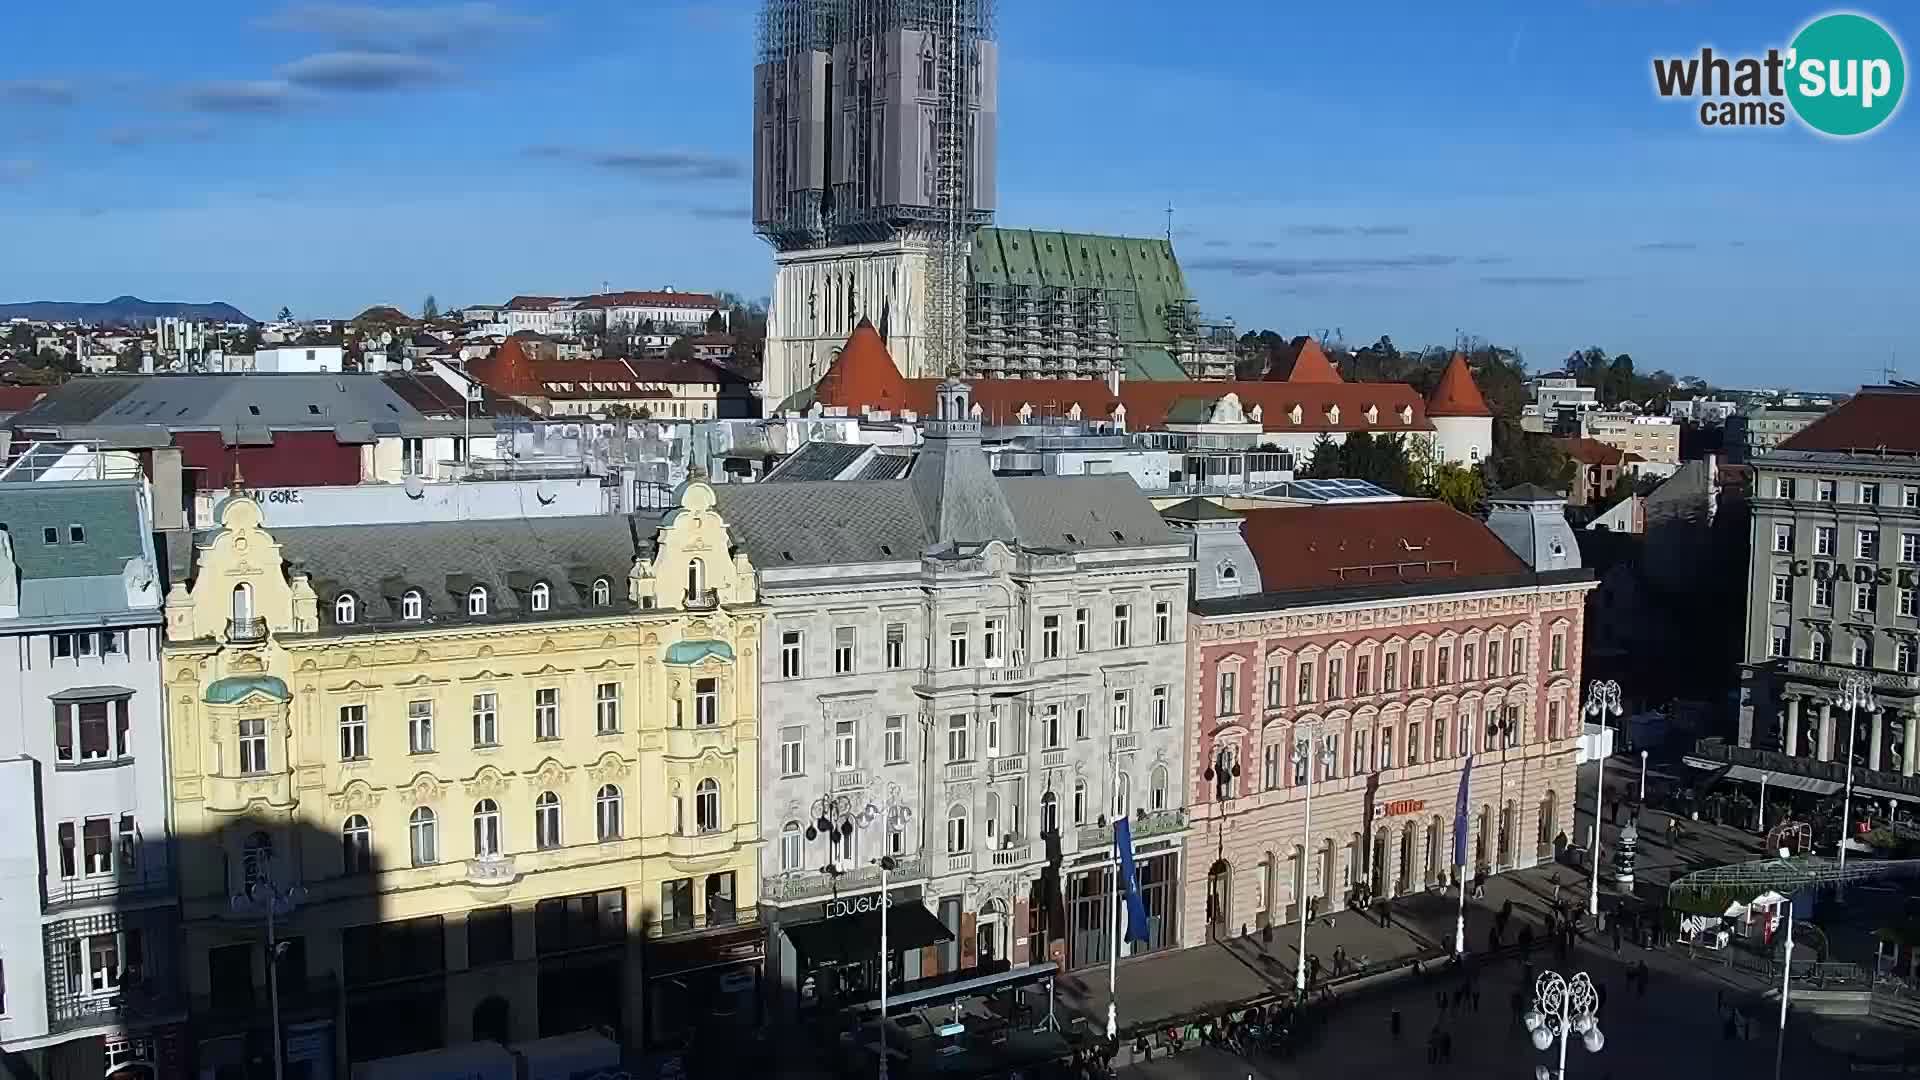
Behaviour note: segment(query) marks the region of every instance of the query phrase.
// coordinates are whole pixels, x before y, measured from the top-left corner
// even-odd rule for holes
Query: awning
[[[1831,795],[1841,790],[1842,785],[1837,782],[1785,772],[1766,772],[1768,787],[1806,792],[1820,796]],[[1762,770],[1739,764],[1728,766],[1723,763],[1688,755],[1683,759],[1685,764],[1695,768],[1708,769],[1727,768],[1726,778],[1756,784],[1760,782]]]
[[[878,955],[880,932],[880,911],[872,910],[842,917],[783,926],[783,930],[798,952],[810,963],[844,963]],[[889,949],[895,951],[914,949],[953,940],[954,934],[919,902],[903,902],[893,905],[888,913],[887,932]]]

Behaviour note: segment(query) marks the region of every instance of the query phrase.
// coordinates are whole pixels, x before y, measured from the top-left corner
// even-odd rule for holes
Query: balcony
[[[268,637],[268,629],[267,620],[263,618],[247,618],[245,619],[230,619],[227,624],[226,639],[229,643],[243,644],[264,642]]]
[[[733,829],[717,829],[712,831],[688,834],[669,834],[667,838],[667,854],[677,858],[702,858],[727,852],[735,846]]]
[[[1790,659],[1777,662],[1789,677],[1836,684],[1845,676],[1857,674],[1866,677],[1874,690],[1920,693],[1920,676],[1856,667],[1850,665],[1807,660]]]
[[[1136,751],[1139,747],[1139,734],[1130,732],[1112,734],[1111,751],[1115,754]]]
[[[1023,775],[1027,770],[1027,758],[1025,754],[1014,754],[990,759],[990,773],[992,777],[997,778],[1008,776]]]
[[[123,1027],[145,1026],[180,1017],[184,1014],[185,999],[176,988],[157,978],[122,986],[108,993],[71,995],[55,992],[48,1002],[48,1026],[50,1033],[62,1033],[84,1028],[104,1026]]]
[[[48,883],[45,903],[48,911],[68,906],[110,901],[118,905],[131,905],[142,899],[164,898],[172,891],[170,867],[160,851],[143,848],[137,857],[137,867],[126,872],[62,879]]]
[[[1136,845],[1146,839],[1182,832],[1188,827],[1187,809],[1181,808],[1135,815],[1131,827],[1131,835]],[[1090,825],[1079,827],[1079,847],[1082,851],[1109,846],[1113,844],[1113,831],[1111,826]]]
[[[762,896],[776,902],[804,900],[877,886],[880,872],[878,866],[866,865],[842,873],[835,877],[816,871],[801,871],[763,880]],[[892,884],[903,884],[920,879],[923,875],[920,858],[916,856],[895,857],[895,868],[889,877]]]
[[[1041,767],[1045,769],[1052,769],[1064,767],[1067,763],[1068,750],[1063,749],[1055,749],[1042,752]]]
[[[1016,846],[999,848],[991,853],[990,862],[993,869],[1002,869],[1020,866],[1030,862],[1033,856],[1033,844],[1021,844]]]
[[[702,589],[688,589],[684,596],[684,610],[691,611],[711,611],[716,609],[719,605],[717,590],[710,588]]]
[[[975,860],[973,853],[946,854],[942,859],[942,874],[948,874],[973,873]]]
[[[716,750],[722,753],[731,753],[734,749],[734,734],[731,726],[724,725],[667,728],[665,734],[665,756],[674,759],[698,759],[710,750]]]
[[[974,779],[976,772],[976,763],[971,761],[962,761],[946,764],[943,773],[943,777],[946,782],[962,782]]]
[[[1709,761],[1748,768],[1779,775],[1806,777],[1829,782],[1834,787],[1822,789],[1827,793],[1840,789],[1847,782],[1845,761],[1820,761],[1817,757],[1790,755],[1778,752],[1727,744],[1717,736],[1698,740],[1691,756]],[[1856,764],[1851,772],[1857,797],[1860,788],[1869,788],[1905,797],[1920,798],[1920,775],[1906,776],[1897,771],[1875,770]]]
[[[732,909],[715,910],[711,905],[704,915],[687,914],[653,919],[646,926],[646,936],[653,940],[670,940],[712,932],[730,930],[758,925],[758,912],[754,907],[743,911]]]
[[[510,855],[495,855],[466,860],[466,878],[470,884],[492,887],[509,885],[517,878],[518,872],[514,857]]]

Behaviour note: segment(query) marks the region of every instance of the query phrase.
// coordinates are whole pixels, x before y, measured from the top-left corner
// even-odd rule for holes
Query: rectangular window
[[[1422,751],[1422,727],[1420,723],[1415,722],[1408,724],[1407,733],[1407,764],[1411,766],[1420,764]]]
[[[57,827],[57,835],[59,866],[59,873],[62,878],[74,878],[78,872],[78,856],[75,825],[71,822],[60,822]]]
[[[1002,713],[1000,704],[996,703],[989,706],[985,727],[985,755],[989,758],[999,757],[1002,750]]]
[[[1920,561],[1920,533],[1902,532],[1900,540],[1900,562],[1912,564]]]
[[[1048,750],[1058,749],[1062,746],[1061,707],[1058,702],[1049,702],[1041,707],[1041,722],[1043,749]]]
[[[474,693],[472,700],[472,714],[473,746],[478,747],[491,747],[499,745],[497,720],[497,696],[495,692]]]
[[[969,721],[965,714],[956,713],[949,715],[947,737],[947,753],[949,762],[962,762],[970,760],[969,731]]]
[[[1920,508],[1920,486],[1907,485],[1902,487],[1902,507],[1910,509]]]
[[[1832,607],[1833,584],[1831,579],[1815,579],[1811,604],[1817,607]]]
[[[1871,666],[1871,644],[1868,640],[1861,638],[1856,638],[1852,647],[1852,664],[1857,667],[1866,667]]]
[[[1218,672],[1217,715],[1224,717],[1236,715],[1237,711],[1237,670],[1225,667]]]
[[[1510,651],[1509,673],[1515,675],[1524,674],[1526,649],[1524,637],[1517,637],[1511,642]]]
[[[1278,663],[1266,668],[1265,693],[1266,707],[1270,709],[1282,707],[1284,703],[1284,667]]]
[[[888,669],[895,670],[904,668],[904,648],[906,629],[905,623],[888,623],[885,630],[885,664]]]
[[[433,705],[432,700],[415,700],[408,703],[408,728],[409,752],[416,755],[434,752]]]
[[[1787,603],[1791,601],[1791,580],[1788,575],[1776,574],[1772,576],[1772,601],[1778,603]]]
[[[1472,643],[1462,645],[1461,662],[1461,677],[1463,681],[1473,681],[1476,677],[1476,645]]]
[[[105,876],[113,873],[112,822],[106,818],[91,818],[85,820],[82,827],[84,872],[86,876]]]
[[[1113,616],[1112,631],[1114,647],[1127,647],[1130,643],[1130,604],[1116,604],[1113,608]]]
[[[1471,750],[1472,719],[1470,713],[1463,713],[1454,719],[1456,739],[1455,755],[1464,757],[1469,754]]]
[[[991,665],[1005,662],[1004,621],[997,617],[984,619],[983,634],[983,661]]]
[[[1834,480],[1816,480],[1816,501],[1824,503],[1833,503],[1837,501],[1837,486]]]
[[[1356,661],[1354,683],[1354,691],[1356,696],[1368,696],[1371,692],[1371,677],[1372,657],[1368,655],[1361,655]]]
[[[1061,617],[1056,614],[1043,615],[1041,640],[1042,648],[1041,653],[1043,659],[1057,659],[1060,654]]]
[[[1556,632],[1552,637],[1550,659],[1550,670],[1558,671],[1565,669],[1565,634]]]
[[[597,683],[595,693],[595,725],[597,734],[614,734],[620,731],[620,687],[617,682]]]
[[[1561,702],[1555,699],[1548,702],[1548,728],[1547,735],[1549,740],[1558,740],[1561,736]]]
[[[907,760],[906,747],[906,717],[902,715],[889,715],[884,720],[884,755],[887,764],[902,764]]]
[[[1152,726],[1156,729],[1166,729],[1170,723],[1169,709],[1170,693],[1170,687],[1163,685],[1152,688]]]
[[[1393,727],[1383,727],[1380,732],[1378,752],[1379,768],[1383,770],[1394,768],[1394,752],[1395,748],[1394,731]]]
[[[1325,739],[1325,752],[1322,775],[1319,779],[1328,780],[1339,778],[1338,765],[1340,759],[1340,736],[1336,733],[1329,733]]]
[[[1295,705],[1311,704],[1314,700],[1314,666],[1312,662],[1302,660],[1297,666]]]
[[[1905,616],[1914,616],[1916,612],[1915,594],[1916,590],[1912,588],[1900,588],[1898,592],[1898,614]]]
[[[854,672],[856,645],[856,630],[852,627],[836,627],[834,632],[833,669],[835,674],[847,674]]]
[[[797,727],[781,728],[780,759],[782,777],[798,777],[804,774],[803,744],[804,740],[804,729]]]
[[[1776,479],[1775,486],[1776,498],[1789,501],[1795,499],[1795,480],[1791,478],[1781,477]]]
[[[549,687],[535,689],[535,738],[541,740],[550,740],[560,738],[559,723],[558,689]]]
[[[1130,691],[1126,689],[1115,689],[1112,695],[1112,732],[1117,733],[1125,733],[1131,731],[1130,702]]]
[[[1821,525],[1815,527],[1814,540],[1814,555],[1832,557],[1834,548],[1835,529],[1831,526]]]
[[[954,668],[965,668],[968,660],[968,628],[966,622],[951,622],[949,628],[949,667]]]
[[[850,720],[835,721],[835,759],[836,769],[852,769],[857,767],[857,752],[856,723]]]
[[[782,633],[781,644],[781,668],[782,678],[795,679],[803,677],[803,632],[796,630],[789,630]]]
[[[51,655],[56,659],[71,658],[74,654],[74,635],[70,633],[55,633],[50,636]]]
[[[1344,695],[1344,659],[1337,657],[1328,659],[1327,669],[1326,698],[1330,701],[1340,700]]]
[[[339,713],[339,739],[340,759],[345,762],[368,758],[366,709],[364,705],[341,706]]]
[[[1500,642],[1492,641],[1487,644],[1486,655],[1486,676],[1491,679],[1499,677],[1502,652]]]
[[[1391,693],[1398,690],[1398,649],[1385,652],[1382,661],[1382,688],[1384,692]]]
[[[1872,613],[1876,611],[1877,589],[1875,585],[1870,582],[1855,584],[1855,592],[1853,604],[1853,610],[1857,613]]]
[[[1411,655],[1409,674],[1409,686],[1413,689],[1422,689],[1425,685],[1424,659],[1425,655],[1425,649],[1415,649]]]
[[[1862,505],[1875,506],[1879,505],[1879,483],[1862,481],[1858,484],[1857,489],[1858,502]]]
[[[1450,681],[1451,657],[1451,646],[1442,646],[1438,648],[1436,656],[1435,679],[1437,684],[1444,685]]]
[[[718,723],[718,708],[717,679],[713,678],[696,679],[694,700],[695,710],[695,723],[697,727],[712,727]]]
[[[1350,775],[1358,776],[1365,774],[1368,770],[1368,764],[1367,755],[1369,742],[1366,731],[1356,729],[1354,742],[1352,748],[1352,757]]]
[[[1086,608],[1078,608],[1075,612],[1075,628],[1076,652],[1084,653],[1090,650],[1090,610]]]
[[[1171,624],[1171,603],[1167,601],[1158,601],[1155,605],[1155,640],[1159,643],[1166,643],[1172,641]]]
[[[1877,561],[1879,548],[1879,530],[1874,528],[1861,528],[1857,530],[1856,543],[1856,557],[1861,560],[1870,562]]]
[[[1446,757],[1447,743],[1447,726],[1444,718],[1434,718],[1433,722],[1432,758],[1437,761]]]
[[[1773,551],[1777,553],[1791,553],[1793,549],[1793,536],[1794,528],[1791,523],[1778,523],[1774,525],[1773,538]]]
[[[1084,740],[1090,738],[1090,732],[1088,720],[1088,700],[1086,696],[1082,695],[1073,698],[1074,710],[1074,728],[1076,740]]]
[[[268,770],[266,719],[259,717],[240,719],[238,726],[240,768],[243,775],[252,775],[264,773]]]

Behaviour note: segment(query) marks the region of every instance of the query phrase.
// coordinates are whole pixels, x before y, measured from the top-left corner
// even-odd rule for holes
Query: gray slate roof
[[[379,375],[350,373],[296,374],[119,375],[74,378],[11,419],[13,426],[28,430],[156,425],[174,429],[331,429],[344,424],[416,421],[422,414],[392,390]]]
[[[765,476],[762,483],[835,480],[869,449],[866,445],[817,441],[806,443]]]
[[[156,574],[139,504],[140,485],[131,479],[57,482],[23,482],[0,484],[0,526],[8,531],[19,576],[19,611],[22,618],[63,618],[125,614],[136,610],[129,606],[126,573],[130,560],[146,560],[147,573]],[[158,605],[138,611],[158,617]],[[55,543],[46,543],[46,529],[54,529]],[[73,540],[73,527],[81,529],[81,540]]]
[[[1187,522],[1217,520],[1239,520],[1244,516],[1206,499],[1195,497],[1183,500],[1161,511],[1162,519]]]
[[[1532,483],[1523,483],[1498,492],[1490,497],[1490,501],[1530,503],[1541,502],[1565,502],[1568,496]]]
[[[658,520],[650,517],[584,516],[556,518],[292,528],[273,530],[287,562],[306,571],[319,598],[322,626],[333,627],[333,602],[341,592],[352,592],[361,606],[356,625],[398,622],[402,595],[411,587],[423,592],[430,623],[495,622],[577,615],[590,612],[592,583],[597,577],[609,579],[614,610],[630,609],[626,583],[637,553],[636,534],[651,535]],[[490,615],[470,618],[466,613],[466,593],[474,584],[488,588]],[[542,580],[552,589],[549,612],[535,614],[527,609],[529,589]]]

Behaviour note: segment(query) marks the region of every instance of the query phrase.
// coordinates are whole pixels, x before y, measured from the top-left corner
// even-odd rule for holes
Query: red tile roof
[[[1474,381],[1465,356],[1457,352],[1452,355],[1437,384],[1427,401],[1427,414],[1431,417],[1492,417],[1492,412]]]
[[[1294,383],[1317,383],[1336,384],[1344,382],[1317,341],[1311,337],[1301,336],[1291,340],[1287,348],[1294,358],[1290,372],[1283,378],[1278,372],[1278,363],[1265,375],[1267,380]]]
[[[708,311],[720,310],[726,306],[716,295],[702,293],[651,291],[620,291],[577,298],[581,306],[592,307],[611,307],[620,306],[645,307],[697,308]]]
[[[1392,502],[1244,510],[1244,535],[1260,570],[1263,590],[1270,591],[1422,582],[1526,572],[1530,569],[1480,521],[1433,500],[1404,500]]]
[[[911,408],[917,411],[930,411],[932,394],[926,397],[927,410],[909,402],[909,390],[878,333],[869,319],[863,318],[817,386],[816,397],[823,405],[846,408],[856,413],[863,407],[895,413]]]
[[[1865,387],[1858,393],[1781,444],[1782,450],[1840,452],[1889,450],[1906,453],[1920,453],[1920,391],[1903,387]]]
[[[709,384],[729,381],[727,374],[703,363],[662,360],[639,360],[535,361],[528,357],[520,341],[509,339],[488,356],[469,361],[467,372],[493,392],[516,397],[584,399],[631,397],[636,384]]]
[[[1627,454],[1621,449],[1588,437],[1570,437],[1555,440],[1567,454],[1577,462],[1592,466],[1622,466]]]
[[[0,411],[23,411],[46,395],[51,388],[46,386],[8,385],[0,385]]]

